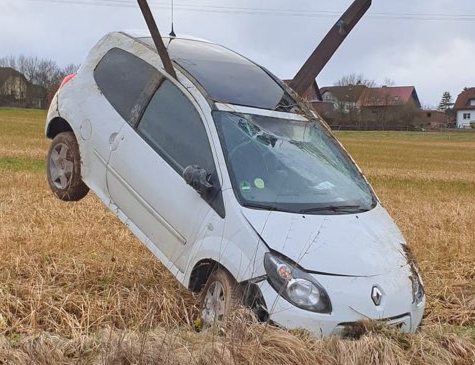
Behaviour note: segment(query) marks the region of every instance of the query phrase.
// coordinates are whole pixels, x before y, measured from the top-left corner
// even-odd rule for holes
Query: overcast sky
[[[389,77],[396,85],[415,85],[422,104],[436,106],[447,89],[455,99],[465,86],[475,86],[475,0],[373,0],[373,5],[327,65],[317,79],[320,86],[332,85],[343,76],[353,73],[360,74],[381,84]],[[211,40],[235,50],[269,69],[282,78],[292,78],[330,28],[354,0],[193,0],[175,0],[174,18],[176,33],[192,35]],[[53,59],[61,66],[71,63],[81,63],[90,48],[108,31],[146,28],[145,24],[135,0],[0,0],[0,57],[21,54]],[[171,19],[170,0],[149,0],[160,29],[165,34],[169,32]]]

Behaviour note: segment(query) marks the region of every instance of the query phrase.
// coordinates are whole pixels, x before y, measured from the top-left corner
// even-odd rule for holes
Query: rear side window
[[[139,119],[144,109],[154,92],[157,88],[162,78],[157,69],[141,59],[130,53],[118,48],[112,48],[101,60],[94,71],[94,78],[102,93],[119,114],[131,125],[135,125]]]

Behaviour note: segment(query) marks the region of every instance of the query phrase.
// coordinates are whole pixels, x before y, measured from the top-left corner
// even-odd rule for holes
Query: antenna
[[[174,0],[171,0],[171,32],[169,34],[170,37],[176,37],[176,35],[174,31]]]

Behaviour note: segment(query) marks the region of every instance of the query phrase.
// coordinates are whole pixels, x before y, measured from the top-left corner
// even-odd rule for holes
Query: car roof
[[[171,59],[189,74],[194,80],[206,93],[208,98],[215,102],[226,103],[271,110],[276,109],[284,97],[288,95],[277,78],[261,67],[244,57],[224,47],[207,41],[187,36],[185,37],[163,37]],[[129,35],[156,51],[154,43],[151,37],[145,33]]]

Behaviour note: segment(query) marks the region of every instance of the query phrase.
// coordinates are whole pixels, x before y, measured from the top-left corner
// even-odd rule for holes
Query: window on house
[[[475,99],[470,99],[468,103],[468,105],[473,106],[475,106]]]
[[[432,115],[431,112],[428,112],[427,115],[428,118],[431,118]]]
[[[471,118],[471,113],[463,113],[463,119],[466,120]]]

